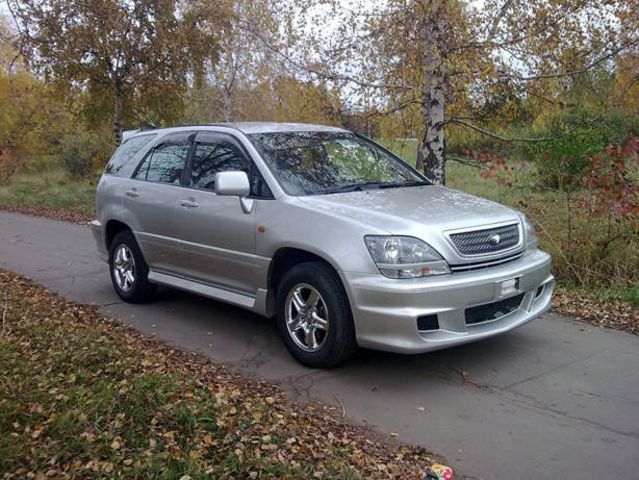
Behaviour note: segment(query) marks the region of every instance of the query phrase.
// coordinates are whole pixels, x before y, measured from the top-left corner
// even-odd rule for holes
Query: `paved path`
[[[202,352],[214,359],[230,363],[243,372],[278,382],[300,400],[321,400],[343,406],[350,419],[372,425],[384,433],[398,432],[400,440],[419,444],[447,456],[452,465],[485,479],[639,479],[639,336],[587,327],[570,319],[549,315],[500,337],[446,351],[410,357],[366,351],[344,368],[328,371],[309,370],[295,363],[288,355],[277,336],[272,322],[234,307],[163,288],[156,303],[144,305],[122,304],[112,289],[105,264],[97,260],[91,235],[86,227],[0,212],[0,267],[24,274],[72,300],[100,305],[103,312],[182,347]],[[462,372],[468,372],[464,383]]]

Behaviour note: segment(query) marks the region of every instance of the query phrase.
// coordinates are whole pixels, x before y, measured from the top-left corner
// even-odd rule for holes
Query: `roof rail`
[[[144,121],[140,121],[139,128],[140,131],[151,130],[158,129],[159,127],[149,120],[142,120]]]

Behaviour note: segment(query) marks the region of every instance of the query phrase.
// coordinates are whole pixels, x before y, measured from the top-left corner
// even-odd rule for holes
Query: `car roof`
[[[225,123],[216,123],[208,124],[186,125],[173,127],[153,129],[131,130],[123,132],[123,138],[127,139],[134,135],[141,134],[175,132],[192,130],[195,126],[199,129],[206,129],[206,127],[225,127],[241,131],[245,134],[262,133],[308,131],[341,132],[347,132],[344,129],[330,126],[315,124],[293,123],[273,122],[229,122]]]
[[[231,122],[229,123],[218,123],[213,125],[218,126],[223,126],[237,129],[247,134],[258,133],[284,132],[297,131],[330,131],[343,132],[346,130],[339,128],[325,125],[297,123],[271,122]]]

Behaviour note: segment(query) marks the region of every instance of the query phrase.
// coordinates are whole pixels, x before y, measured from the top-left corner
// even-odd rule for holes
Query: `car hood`
[[[437,230],[441,231],[518,220],[518,215],[514,210],[494,202],[441,186],[430,185],[417,187],[394,188],[303,197],[303,201],[313,207],[329,211],[340,216],[350,218],[388,231],[393,234],[409,234],[416,229],[421,230],[426,227],[430,230]]]
[[[452,265],[460,265],[486,260],[498,259],[519,253],[523,247],[523,240],[518,245],[516,250],[509,249],[477,257],[460,255],[449,236],[450,230],[465,229],[481,229],[486,226],[511,222],[519,223],[520,236],[524,235],[519,215],[515,210],[491,201],[441,186],[428,185],[426,186],[382,189],[304,197],[299,199],[306,207],[331,216],[339,222],[344,221],[359,225],[362,235],[379,234],[388,234],[410,236],[421,239],[435,249]],[[339,232],[339,223],[336,223],[332,235]]]
[[[301,200],[315,208],[319,208],[386,230],[394,234],[405,234],[414,227],[423,226],[441,230],[471,227],[515,220],[519,219],[515,211],[498,203],[445,187],[433,185],[428,185],[421,187],[394,188],[303,197]]]

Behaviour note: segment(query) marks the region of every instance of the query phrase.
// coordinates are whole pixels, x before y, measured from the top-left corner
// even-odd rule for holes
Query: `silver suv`
[[[470,342],[511,330],[548,310],[554,285],[549,255],[539,250],[534,229],[522,214],[496,203],[430,183],[426,178],[388,151],[365,137],[342,129],[312,125],[269,123],[236,123],[160,129],[130,133],[109,162],[96,190],[97,219],[90,223],[100,254],[108,262],[114,289],[124,301],[141,302],[152,298],[157,284],[178,288],[236,305],[268,317],[275,316],[283,341],[296,360],[313,367],[331,367],[347,360],[358,346],[403,353],[425,352]]]

